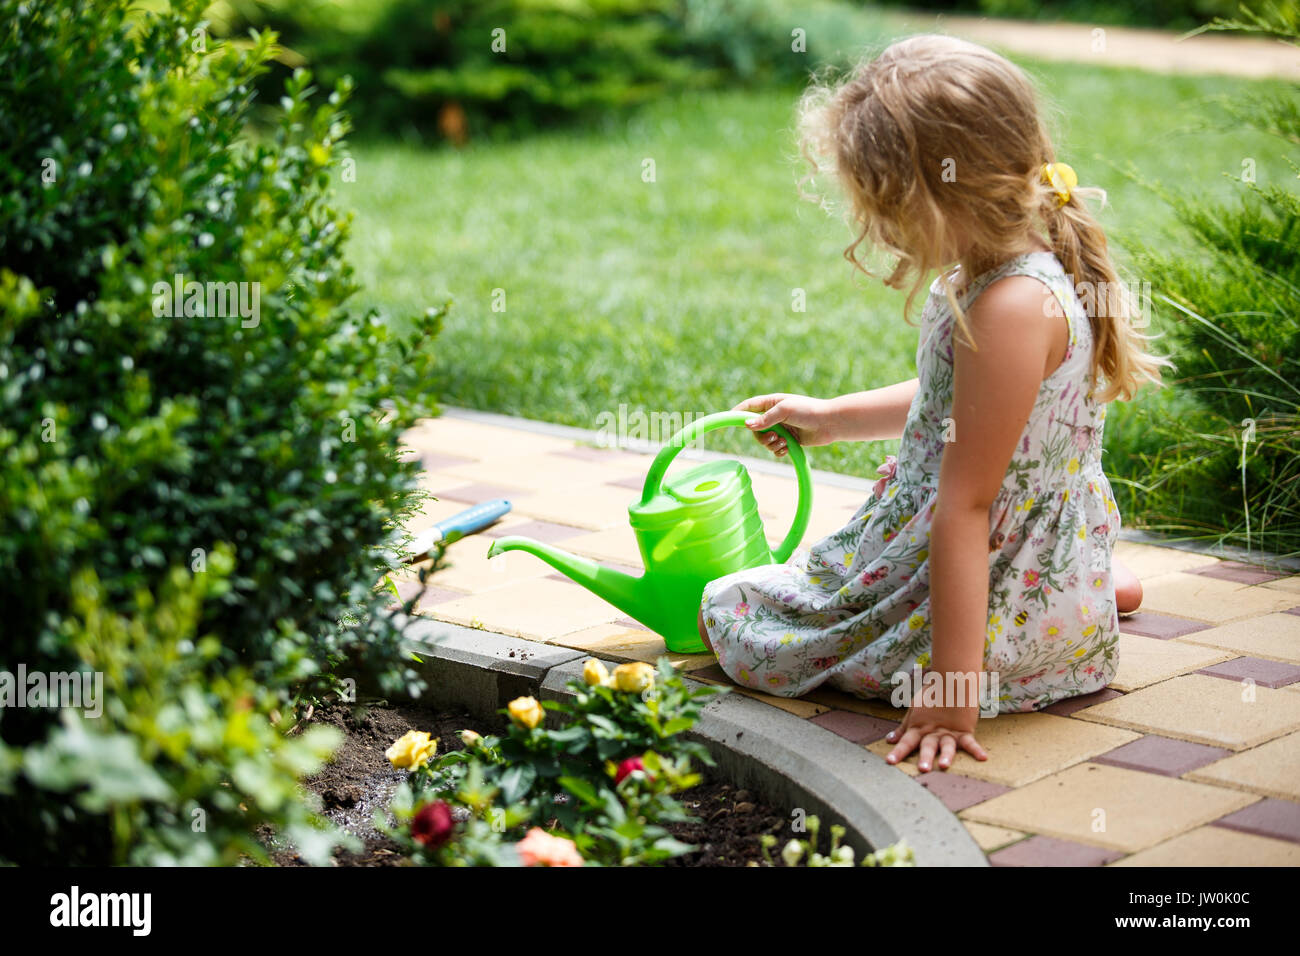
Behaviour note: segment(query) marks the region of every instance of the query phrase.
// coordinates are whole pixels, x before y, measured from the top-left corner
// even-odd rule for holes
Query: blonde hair
[[[1065,203],[1043,178],[1043,165],[1055,161],[1055,149],[1040,116],[1035,89],[1019,67],[982,46],[946,36],[921,35],[896,42],[837,84],[815,80],[798,103],[799,150],[814,170],[800,182],[800,195],[817,202],[823,197],[806,193],[801,185],[823,170],[832,170],[849,198],[858,234],[843,254],[858,270],[873,275],[856,255],[864,241],[897,257],[885,285],[909,289],[907,312],[931,271],[960,263],[963,277],[974,276],[1024,250],[1034,235],[1045,238],[1074,283],[1090,319],[1095,341],[1091,377],[1097,400],[1130,399],[1144,382],[1160,383],[1160,366],[1170,364],[1145,348],[1150,338],[1134,328],[1135,307],[1110,258],[1105,233],[1082,200],[1106,197],[1101,188],[1075,187]],[[941,280],[963,336],[971,338],[948,273]]]

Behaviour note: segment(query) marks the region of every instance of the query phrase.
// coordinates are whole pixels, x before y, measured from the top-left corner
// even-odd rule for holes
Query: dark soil
[[[413,728],[429,732],[439,740],[438,754],[464,749],[457,734],[467,728],[484,734],[501,731],[488,722],[472,719],[466,713],[440,712],[413,704],[393,706],[378,702],[370,704],[332,703],[316,707],[306,722],[336,725],[346,736],[333,761],[315,776],[305,781],[307,788],[320,797],[325,815],[340,827],[357,836],[364,843],[360,852],[336,851],[335,865],[367,867],[405,865],[406,859],[399,845],[374,829],[372,821],[375,810],[383,810],[406,772],[394,770],[384,754],[391,743]],[[667,825],[675,837],[700,849],[668,862],[669,866],[727,867],[762,861],[759,838],[767,832],[777,836],[782,844],[790,837],[789,818],[756,798],[755,794],[724,781],[707,780],[677,797],[698,822]],[[282,866],[306,865],[291,848],[272,849],[272,858]]]

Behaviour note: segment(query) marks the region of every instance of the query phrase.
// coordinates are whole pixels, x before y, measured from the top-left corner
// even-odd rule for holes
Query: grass
[[[902,320],[903,296],[853,272],[840,256],[851,235],[842,221],[797,198],[791,125],[797,89],[686,95],[595,127],[552,133],[510,144],[451,151],[387,144],[356,144],[356,183],[339,183],[341,197],[356,213],[351,255],[366,288],[361,301],[396,319],[451,297],[455,303],[439,342],[442,374],[428,385],[442,402],[587,427],[622,404],[652,412],[708,413],[760,392],[791,391],[826,396],[883,385],[915,375],[916,330]],[[1110,189],[1112,206],[1102,217],[1121,244],[1125,235],[1178,242],[1164,202],[1120,172],[1126,164],[1145,180],[1226,198],[1246,156],[1256,159],[1259,177],[1291,175],[1267,139],[1247,132],[1199,133],[1207,96],[1237,96],[1255,83],[1224,78],[1202,78],[1021,60],[1052,101],[1061,157],[1074,164],[1084,182]],[[837,445],[810,452],[816,467],[870,476],[891,443]],[[1113,414],[1109,441],[1140,442],[1139,421]],[[711,437],[711,447],[753,450],[742,435]],[[806,312],[792,311],[794,289],[805,290]],[[654,160],[656,182],[641,179],[645,159]]]

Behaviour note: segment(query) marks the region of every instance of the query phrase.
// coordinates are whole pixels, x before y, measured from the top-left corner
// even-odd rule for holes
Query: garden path
[[[950,771],[917,775],[915,756],[896,768],[879,762],[878,773],[917,776],[960,819],[994,865],[1300,865],[1300,575],[1150,543],[1125,532],[1117,552],[1145,583],[1143,610],[1121,621],[1119,674],[1108,689],[1037,712],[984,720],[978,735],[992,757],[984,764],[960,754]],[[488,539],[507,533],[528,535],[638,574],[642,563],[625,514],[649,467],[649,454],[596,447],[596,433],[475,412],[450,410],[407,433],[408,452],[422,459],[424,488],[437,496],[410,525],[414,532],[479,502],[505,496],[514,511],[489,530],[450,546],[450,566],[434,575],[415,611],[435,619],[590,652],[607,660],[654,660],[667,652],[663,640],[526,553],[512,552],[487,560]],[[893,708],[828,691],[793,700],[734,688],[882,755],[889,749],[883,738],[902,716]],[[843,525],[867,494],[866,480],[818,472],[809,540]],[[786,465],[747,459],[765,522],[773,534],[793,517],[795,490]],[[709,654],[668,654],[692,679],[730,683]],[[419,585],[408,577],[397,584],[407,598]]]

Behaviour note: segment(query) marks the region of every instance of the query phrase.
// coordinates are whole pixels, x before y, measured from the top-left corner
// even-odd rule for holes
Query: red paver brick
[[[955,813],[1010,791],[1010,787],[961,775],[950,771],[933,771],[917,775],[914,779],[929,790],[942,801],[949,810]]]
[[[620,464],[625,463],[639,466],[648,461],[648,457],[616,449],[609,449],[585,446],[576,446],[571,448],[554,451],[549,453],[555,455],[587,461],[608,464]]]
[[[1135,770],[1156,773],[1166,776],[1176,777],[1232,754],[1230,750],[1174,739],[1152,734],[1114,749],[1094,758],[1093,762]]]
[[[1248,585],[1257,585],[1288,576],[1287,574],[1239,562],[1223,561],[1217,564],[1211,565],[1200,568],[1191,569],[1187,572]]]
[[[1159,639],[1170,639],[1210,628],[1212,624],[1198,621],[1194,621],[1149,611],[1140,611],[1132,615],[1120,619],[1120,632]]]
[[[508,499],[516,498],[528,493],[524,488],[483,483],[473,483],[445,490],[440,490],[435,492],[436,497],[471,504],[477,504],[501,498]]]
[[[417,608],[421,609],[430,607],[441,603],[465,597],[467,593],[429,585],[425,589],[418,602]],[[400,599],[400,603],[404,604],[420,592],[420,585],[418,581],[408,580],[396,581],[396,585]],[[388,607],[399,607],[399,602],[393,601]]]
[[[1272,798],[1266,798],[1247,807],[1214,821],[1213,825],[1271,838],[1300,843],[1300,803]]]
[[[1105,688],[1093,693],[1079,696],[1060,701],[1043,709],[1043,712],[1059,716],[1069,716],[1079,710],[1122,696],[1122,692],[1109,688]]]
[[[1293,664],[1251,657],[1239,657],[1201,669],[1197,673],[1238,681],[1251,680],[1257,685],[1275,689],[1300,681],[1300,665]]]
[[[493,538],[509,535],[522,535],[546,543],[555,543],[578,535],[589,534],[590,530],[552,522],[534,520],[503,528],[499,523],[484,529],[478,533]]]
[[[1125,855],[1122,851],[1103,848],[1045,836],[1036,835],[989,855],[989,862],[995,866],[1026,867],[1068,867],[1101,866],[1114,861]]]
[[[476,459],[430,451],[422,451],[416,455],[423,470],[428,471],[438,471],[443,469],[473,463]]]
[[[834,710],[811,718],[813,722],[855,743],[864,745],[879,740],[898,726],[898,722],[842,710]]]

